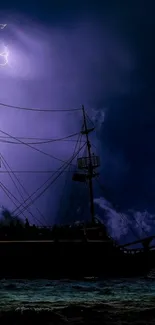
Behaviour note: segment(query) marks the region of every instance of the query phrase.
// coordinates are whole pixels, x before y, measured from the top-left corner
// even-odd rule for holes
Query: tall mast
[[[88,128],[87,125],[85,110],[83,104],[82,106],[84,125],[84,130],[81,131],[81,134],[86,136],[86,141],[88,152],[88,156],[86,157],[81,157],[77,159],[78,170],[79,169],[85,172],[76,173],[73,174],[72,180],[74,181],[81,182],[87,182],[87,180],[89,185],[90,203],[90,210],[92,222],[93,224],[95,221],[94,201],[93,190],[93,184],[92,179],[98,175],[100,175],[95,171],[100,165],[99,157],[93,154],[91,154],[91,145],[90,143],[88,134],[94,130],[94,126],[93,128]]]
[[[87,145],[89,161],[88,170],[89,175],[88,180],[89,184],[90,200],[90,209],[92,221],[94,223],[95,212],[94,209],[94,201],[93,188],[93,184],[92,180],[93,176],[93,167],[92,162],[91,149],[91,145],[90,143],[88,134],[93,130],[91,129],[90,131],[87,127],[87,124],[85,112],[84,105],[82,105],[83,116],[84,120],[84,130],[83,134],[87,135],[86,136]]]

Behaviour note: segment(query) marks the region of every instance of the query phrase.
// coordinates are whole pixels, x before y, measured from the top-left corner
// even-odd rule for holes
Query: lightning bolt
[[[0,24],[0,29],[4,29],[7,25],[8,24]]]
[[[3,63],[0,63],[0,66],[4,66],[8,64],[8,54],[9,56],[8,50],[6,46],[4,46],[4,51],[2,52],[0,52],[0,57],[2,57],[4,61]],[[7,25],[8,24],[0,24],[0,29],[3,30]]]
[[[4,60],[4,63],[0,63],[0,66],[6,66],[8,63],[8,57],[9,53],[7,48],[8,47],[4,46],[4,51],[2,52],[0,52],[0,58],[1,56]]]

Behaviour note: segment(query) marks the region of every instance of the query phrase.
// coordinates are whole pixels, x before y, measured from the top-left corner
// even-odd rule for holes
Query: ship
[[[109,277],[124,277],[147,276],[151,269],[155,269],[155,247],[152,243],[155,236],[147,236],[121,245],[114,239],[110,236],[106,226],[95,214],[93,187],[94,178],[99,177],[98,169],[100,165],[100,160],[98,156],[92,152],[92,148],[90,140],[90,133],[94,131],[94,127],[89,128],[88,125],[84,106],[81,107],[83,122],[81,130],[81,136],[85,137],[85,143],[87,150],[87,156],[77,157],[77,169],[72,176],[73,181],[88,185],[89,195],[90,216],[89,220],[76,222],[65,225],[60,225],[56,224],[50,227],[33,225],[26,219],[25,223],[20,223],[18,219],[16,221],[6,225],[0,226],[0,278],[19,278],[24,279],[31,278],[35,279],[39,278],[54,279],[87,279]],[[141,244],[141,248],[133,248],[136,244]],[[70,163],[76,158],[76,154],[74,154]]]

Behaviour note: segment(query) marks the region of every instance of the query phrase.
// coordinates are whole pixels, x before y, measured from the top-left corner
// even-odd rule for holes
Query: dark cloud
[[[124,206],[133,206],[139,208],[154,209],[155,167],[155,130],[155,103],[153,90],[155,85],[154,75],[155,69],[154,60],[155,48],[153,40],[154,38],[155,25],[153,21],[151,7],[148,9],[149,3],[146,7],[139,8],[139,11],[134,13],[135,19],[131,15],[132,23],[131,31],[128,25],[127,33],[130,42],[133,46],[136,64],[135,69],[130,78],[130,85],[128,89],[128,93],[122,96],[118,95],[117,97],[113,96],[107,99],[107,104],[108,108],[100,136],[106,149],[110,158],[111,164],[105,167],[105,173],[107,177],[106,182],[110,184],[114,184],[113,190],[118,201]],[[123,168],[118,170],[118,164]],[[127,23],[126,21],[125,28]]]

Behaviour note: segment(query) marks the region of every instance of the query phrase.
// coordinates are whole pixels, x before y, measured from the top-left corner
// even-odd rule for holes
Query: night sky
[[[7,67],[3,69],[0,78],[1,87],[0,96],[0,102],[26,107],[57,108],[76,108],[83,104],[91,118],[96,121],[97,129],[94,140],[101,158],[102,165],[101,172],[101,181],[104,185],[107,196],[125,213],[129,210],[139,213],[137,218],[144,218],[146,228],[149,223],[147,219],[149,214],[155,214],[155,102],[153,93],[155,85],[155,46],[154,42],[155,32],[155,5],[153,0],[144,1],[105,1],[9,1],[1,4],[1,17],[2,23],[7,23],[7,29],[1,33],[3,40],[7,40],[8,47],[10,51],[10,63],[13,67],[12,70]],[[32,114],[19,112],[2,110],[2,117],[0,129],[16,136],[42,136],[58,137],[76,132],[80,128],[81,119],[70,114],[69,117],[56,114],[49,117]],[[1,149],[3,154],[10,163],[13,169],[36,169],[36,163],[39,169],[53,169],[59,166],[58,162],[54,162],[49,159],[23,149],[22,159],[18,145],[15,153],[15,149],[2,144]],[[62,186],[60,181],[54,191],[50,191],[40,199],[38,205],[50,221],[51,215],[55,215],[60,197],[59,190]],[[68,159],[73,149],[71,144],[66,148],[64,144],[58,149],[56,145],[54,149],[44,146],[43,149],[62,159]],[[39,176],[39,180],[30,175],[30,179],[22,178],[29,192],[33,192],[33,185],[42,183],[46,177]],[[95,190],[97,214],[102,217],[102,202],[103,193]],[[112,221],[111,227],[115,228],[121,227],[119,223]],[[1,205],[9,204],[1,201]],[[27,154],[32,158],[27,160]],[[9,185],[9,180],[3,179]]]

